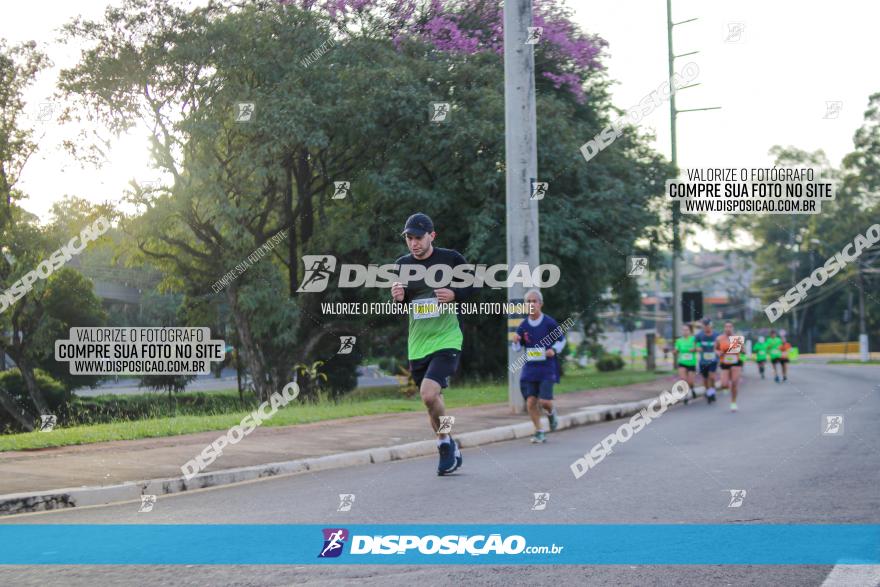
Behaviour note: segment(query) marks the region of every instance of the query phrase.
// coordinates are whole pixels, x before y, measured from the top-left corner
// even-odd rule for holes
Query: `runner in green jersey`
[[[425,282],[428,276],[446,274],[445,269],[451,274],[453,268],[466,263],[464,257],[456,251],[432,246],[436,235],[432,221],[426,214],[416,213],[408,218],[403,231],[410,253],[397,259],[401,278],[407,282],[394,282],[390,291],[395,301],[410,304],[408,315],[408,357],[410,364],[410,372],[428,412],[431,424],[438,438],[438,449],[440,456],[438,475],[450,474],[462,465],[461,452],[441,418],[446,417],[442,392],[457,369],[461,353],[463,337],[457,312],[441,305],[464,300],[475,291],[476,287],[431,287]],[[409,273],[408,265],[415,265],[425,269],[425,278],[410,278],[415,272]],[[431,270],[436,265],[441,271]]]
[[[754,359],[757,363],[761,379],[765,379],[765,365],[767,358],[767,344],[764,337],[760,336],[757,341],[752,347]]]
[[[774,378],[775,382],[780,383],[780,378],[777,369],[777,364],[781,364],[781,358],[782,354],[781,349],[783,342],[781,338],[777,334],[776,329],[770,331],[770,335],[766,342],[766,347],[774,372]],[[787,375],[784,364],[783,366],[783,373]]]
[[[692,327],[688,324],[682,324],[682,336],[675,341],[674,348],[675,363],[678,370],[679,378],[687,382],[693,396],[696,397],[694,390],[696,368],[697,362],[697,353],[695,339],[692,333]],[[686,405],[690,401],[686,397],[684,401]]]

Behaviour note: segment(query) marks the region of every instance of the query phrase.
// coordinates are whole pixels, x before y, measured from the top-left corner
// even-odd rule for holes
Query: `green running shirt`
[[[755,342],[752,347],[753,352],[755,356],[755,361],[766,361],[767,356],[766,353],[766,342]]]
[[[428,286],[423,279],[409,282],[405,290],[404,302],[411,303],[408,319],[408,357],[410,361],[421,359],[441,349],[462,350],[463,335],[457,314],[453,312],[440,312],[434,288]],[[433,247],[433,252],[427,259],[419,260],[409,254],[399,258],[395,263],[399,265],[416,264],[429,268],[435,265],[446,265],[453,267],[467,263],[463,256],[455,250]],[[449,285],[445,287],[454,291],[454,302],[461,302],[475,292],[476,287],[454,287]],[[439,276],[443,272],[434,272]]]
[[[769,356],[771,360],[775,358],[781,358],[781,351],[782,341],[780,337],[766,338],[766,346],[769,352]]]
[[[675,348],[678,353],[678,364],[685,366],[696,366],[697,360],[695,352],[695,340],[694,335],[686,338],[682,337],[678,338],[675,342]]]

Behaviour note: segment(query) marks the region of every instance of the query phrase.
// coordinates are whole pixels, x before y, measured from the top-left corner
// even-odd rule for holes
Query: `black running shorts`
[[[410,361],[410,367],[411,375],[416,385],[420,387],[423,379],[427,378],[440,384],[442,389],[448,387],[450,378],[457,370],[460,358],[461,351],[457,349],[441,349],[430,354],[422,358]]]

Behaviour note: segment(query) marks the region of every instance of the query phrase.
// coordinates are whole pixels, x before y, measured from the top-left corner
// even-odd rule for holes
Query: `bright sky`
[[[677,130],[678,167],[752,167],[773,164],[768,152],[773,145],[792,145],[808,151],[823,149],[834,166],[852,149],[852,136],[862,122],[870,94],[880,91],[880,68],[873,62],[880,53],[880,38],[875,29],[880,17],[880,3],[857,0],[841,0],[831,3],[814,0],[739,0],[735,2],[711,2],[692,0],[673,0],[673,23],[695,18],[699,20],[674,27],[674,53],[700,52],[676,61],[675,72],[692,60],[699,66],[698,86],[677,94],[677,109],[722,106],[721,110],[679,114]],[[664,81],[667,75],[666,1],[660,0],[571,0],[578,22],[584,30],[597,33],[610,43],[609,77],[620,81],[613,93],[616,106],[632,107]],[[670,119],[668,103],[642,120],[641,125],[656,132],[655,148],[670,157]],[[687,243],[714,248],[715,238],[705,231]],[[827,117],[827,102],[841,102],[838,117]],[[742,31],[739,37],[730,33],[731,26]]]
[[[721,106],[722,110],[681,114],[678,127],[679,167],[766,166],[772,162],[767,153],[774,144],[793,145],[806,150],[823,149],[835,166],[851,148],[853,132],[860,126],[870,93],[880,91],[880,69],[872,63],[880,51],[880,38],[875,31],[880,17],[880,4],[853,0],[839,0],[834,3],[785,0],[741,0],[729,3],[674,0],[673,21],[698,17],[697,21],[677,26],[674,40],[676,54],[699,50],[699,54],[679,59],[676,72],[691,60],[699,66],[698,86],[678,94],[678,109]],[[619,82],[614,88],[614,102],[620,107],[632,107],[664,81],[667,75],[666,8],[663,0],[569,0],[577,21],[588,32],[598,33],[610,43],[609,74]],[[74,131],[41,122],[40,151],[28,165],[20,187],[32,196],[24,207],[43,216],[54,201],[66,194],[76,194],[96,202],[117,201],[132,177],[143,183],[157,177],[148,164],[146,135],[123,137],[113,150],[110,163],[101,170],[83,169],[57,146]],[[33,39],[43,43],[57,67],[45,73],[27,97],[34,118],[50,97],[58,67],[72,64],[78,53],[54,42],[55,30],[76,15],[99,18],[108,2],[104,0],[44,0],[40,2],[5,3],[0,35],[13,43]],[[669,157],[669,108],[665,105],[648,115],[640,124],[656,133],[655,147]],[[706,231],[688,244],[715,247],[715,238]],[[829,116],[827,102],[840,102],[839,114]]]

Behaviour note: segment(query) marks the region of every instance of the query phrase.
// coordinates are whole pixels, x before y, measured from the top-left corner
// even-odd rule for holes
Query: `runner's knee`
[[[440,384],[429,379],[424,379],[420,388],[420,396],[425,404],[434,404],[439,398],[442,390]]]

